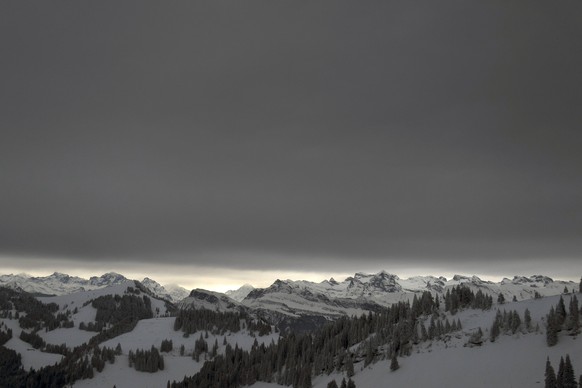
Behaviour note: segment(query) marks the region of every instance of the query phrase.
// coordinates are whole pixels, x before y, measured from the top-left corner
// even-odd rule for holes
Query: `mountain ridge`
[[[95,290],[121,284],[131,279],[127,278],[123,275],[115,272],[108,272],[98,276],[92,276],[88,279],[70,275],[59,272],[55,272],[46,276],[33,276],[22,273],[16,274],[0,275],[0,286],[23,290],[31,294],[48,296],[53,295],[57,296],[66,295],[78,292]],[[153,293],[172,302],[176,302],[189,295],[189,291],[177,285],[171,285],[167,288],[161,285],[153,279],[146,277],[140,282]]]
[[[358,272],[342,281],[338,281],[332,278],[318,282],[302,280],[286,280],[276,279],[270,286],[263,288],[255,288],[248,283],[237,289],[223,293],[198,289],[191,291],[176,285],[163,286],[147,276],[140,282],[154,294],[186,308],[190,305],[194,308],[201,308],[197,305],[202,303],[205,308],[221,310],[243,306],[253,309],[272,310],[287,315],[296,315],[299,310],[304,314],[315,313],[331,317],[345,314],[342,310],[348,309],[348,314],[374,310],[382,306],[387,306],[402,300],[410,300],[414,294],[426,291],[441,295],[448,289],[463,284],[476,290],[480,289],[495,296],[502,292],[506,300],[533,298],[537,293],[544,296],[560,294],[565,287],[573,288],[578,285],[572,281],[555,280],[545,275],[516,275],[511,278],[504,278],[499,282],[484,280],[477,276],[455,275],[451,278],[430,275],[409,277],[405,279],[384,270],[375,273]],[[51,275],[35,277],[26,274],[0,275],[0,285],[22,290],[39,295],[64,295],[76,292],[94,290],[118,284],[128,280],[125,276],[115,272],[108,272],[100,276],[93,276],[87,279],[54,271]],[[207,296],[191,294],[197,290]]]

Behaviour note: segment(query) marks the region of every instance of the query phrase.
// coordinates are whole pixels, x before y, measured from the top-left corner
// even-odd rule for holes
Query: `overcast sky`
[[[582,2],[406,1],[250,1],[169,2],[165,1],[0,2],[0,271],[92,273],[116,270],[211,288],[244,281],[267,284],[277,277],[317,277],[383,269],[400,274],[474,273],[489,276],[541,273],[579,280],[582,270]]]

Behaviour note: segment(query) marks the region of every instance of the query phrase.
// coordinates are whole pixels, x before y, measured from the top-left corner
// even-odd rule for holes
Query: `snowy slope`
[[[123,295],[128,293],[128,288],[130,287],[135,289],[136,285],[135,281],[126,280],[121,283],[111,286],[88,291],[77,292],[72,294],[47,297],[38,297],[36,298],[44,303],[55,303],[59,306],[60,312],[64,312],[68,310],[73,311],[76,307],[78,312],[73,314],[73,319],[76,328],[80,322],[85,322],[94,321],[95,317],[96,311],[90,304],[83,306],[86,303],[101,296],[110,295]],[[167,311],[166,301],[152,297],[151,298],[153,316],[160,315],[165,315]]]
[[[36,369],[59,362],[62,358],[62,356],[57,354],[45,353],[33,348],[31,345],[19,339],[20,334],[22,330],[19,325],[17,320],[13,319],[0,319],[6,326],[12,330],[13,336],[4,346],[21,354],[22,358],[22,364],[25,370],[29,370],[31,368]]]
[[[498,387],[527,388],[544,386],[545,361],[548,355],[556,371],[561,357],[570,354],[577,380],[582,372],[582,339],[561,333],[558,345],[548,348],[544,331],[545,317],[551,306],[557,305],[559,296],[503,304],[500,309],[515,310],[522,316],[526,308],[531,312],[533,326],[540,325],[540,331],[526,334],[519,332],[514,335],[502,335],[493,343],[487,340],[479,347],[464,347],[470,335],[480,326],[487,337],[489,328],[492,323],[497,309],[487,311],[475,310],[464,310],[453,317],[462,321],[463,331],[460,335],[447,337],[446,341],[434,341],[417,345],[410,356],[399,358],[400,369],[391,373],[389,359],[381,360],[363,369],[363,362],[354,363],[355,374],[352,378],[358,388],[392,387],[397,388],[422,387],[462,387],[481,388]],[[339,385],[345,373],[335,373],[313,377],[313,388],[326,388],[329,381],[335,379]],[[251,386],[255,388],[274,388],[283,386],[270,383],[259,382]],[[567,306],[571,296],[563,296]],[[577,293],[579,300],[582,295]]]
[[[165,387],[168,380],[182,380],[185,375],[193,375],[201,368],[204,361],[196,362],[192,357],[195,342],[203,332],[191,334],[188,338],[184,337],[182,332],[173,330],[175,318],[170,317],[141,320],[133,331],[122,335],[105,342],[102,346],[113,347],[121,344],[123,355],[112,365],[107,364],[103,372],[97,373],[93,379],[87,380],[80,380],[75,383],[74,387],[110,387],[115,385],[119,388],[126,387],[137,387],[152,388]],[[162,353],[164,357],[165,369],[154,373],[139,372],[129,367],[127,356],[130,350],[148,349],[152,346],[160,347],[162,340],[173,340],[173,351],[169,353]],[[226,346],[222,344],[224,339],[233,347],[237,346],[248,351],[252,347],[255,337],[245,330],[238,333],[227,333],[223,336],[209,333],[206,341],[211,347],[216,341],[219,345],[218,354],[223,353]],[[274,333],[269,335],[256,337],[259,344],[263,343],[268,344],[272,341],[278,341],[278,334]],[[185,355],[181,357],[179,349],[182,344],[185,348]]]

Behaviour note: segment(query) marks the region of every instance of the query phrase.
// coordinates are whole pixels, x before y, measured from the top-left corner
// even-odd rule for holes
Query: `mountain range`
[[[121,284],[129,280],[123,275],[113,272],[109,272],[99,276],[93,276],[88,279],[57,272],[47,276],[36,277],[25,274],[18,274],[0,275],[0,286],[22,290],[35,295],[43,296],[56,295],[66,295],[78,292],[95,290],[115,285]],[[182,287],[175,285],[170,285],[162,286],[157,282],[146,277],[140,282],[156,295],[172,302],[176,302],[188,296],[189,291]]]
[[[177,285],[163,286],[154,280],[146,277],[140,283],[159,297],[176,304],[180,309],[209,309],[219,311],[251,311],[265,317],[278,324],[298,330],[311,328],[319,325],[322,321],[380,310],[400,301],[409,301],[424,291],[430,291],[433,295],[443,297],[447,290],[462,284],[475,291],[479,290],[496,298],[501,293],[506,301],[531,299],[537,296],[551,296],[563,293],[565,288],[572,290],[578,286],[575,282],[556,280],[543,275],[517,276],[497,282],[483,280],[476,276],[456,275],[449,279],[441,276],[417,276],[403,279],[384,270],[374,274],[358,272],[340,282],[332,278],[319,282],[300,280],[275,280],[271,286],[264,288],[255,288],[247,283],[238,289],[222,293],[200,289],[189,291]],[[86,279],[56,272],[46,277],[35,277],[24,274],[10,275],[0,275],[0,285],[22,290],[38,295],[65,295],[83,291],[95,290],[123,283],[128,280],[125,276],[112,272]]]

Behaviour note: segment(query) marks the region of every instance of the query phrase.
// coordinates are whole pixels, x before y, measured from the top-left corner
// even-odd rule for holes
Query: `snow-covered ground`
[[[66,344],[68,348],[73,348],[89,341],[91,337],[95,336],[98,333],[78,329],[78,326],[72,328],[61,328],[46,332],[42,330],[36,333],[44,339],[47,344],[52,344],[57,345]]]
[[[548,349],[545,343],[545,335],[530,334],[526,336],[512,337],[502,337],[494,343],[487,342],[481,347],[441,347],[432,351],[424,351],[398,360],[401,368],[394,372],[390,371],[389,360],[379,361],[360,372],[356,363],[356,375],[352,378],[358,388],[392,387],[396,388],[423,387],[466,387],[479,388],[502,387],[522,388],[543,387],[546,356],[549,356],[556,371],[561,356],[569,354],[573,362],[574,370],[578,375],[582,370],[582,343],[569,337],[563,338],[557,346]],[[339,385],[343,376],[337,374],[329,376],[321,376],[314,379],[314,388],[325,388],[330,380],[335,378]]]
[[[106,364],[105,368],[101,373],[97,373],[93,379],[76,381],[75,387],[109,387],[115,385],[119,388],[126,387],[142,387],[146,388],[164,387],[168,380],[181,381],[184,377],[193,375],[201,368],[204,362],[204,355],[201,356],[200,362],[196,362],[192,357],[195,341],[206,332],[197,332],[185,338],[182,331],[173,331],[175,317],[165,317],[141,320],[133,331],[114,338],[103,343],[102,346],[115,348],[119,342],[122,348],[123,355],[117,358],[114,365]],[[159,349],[161,344],[162,340],[173,340],[173,350],[168,353],[162,353],[164,357],[165,369],[155,373],[139,372],[129,367],[127,356],[130,350],[143,349],[149,349],[153,345]],[[226,346],[222,344],[224,339],[233,347],[238,344],[239,348],[249,350],[256,339],[259,344],[263,343],[267,345],[278,340],[278,334],[274,333],[264,336],[253,336],[244,330],[238,333],[227,333],[223,336],[209,333],[206,339],[210,349],[216,341],[219,345],[218,354],[223,353]],[[185,348],[185,355],[180,357],[180,348],[183,344]]]
[[[62,359],[62,355],[41,352],[40,350],[35,349],[29,344],[19,339],[19,337],[22,330],[19,325],[18,320],[12,319],[0,319],[6,326],[8,328],[12,330],[13,336],[4,346],[21,354],[22,358],[22,364],[25,370],[29,370],[30,368],[39,369],[45,366],[54,364],[58,362]]]
[[[186,376],[192,375],[198,372],[203,364],[196,362],[189,357],[183,357],[172,355],[169,356],[164,353],[165,370],[154,373],[140,372],[128,367],[128,359],[127,355],[117,356],[114,364],[106,363],[105,369],[100,373],[96,373],[92,379],[80,380],[76,381],[73,386],[77,388],[100,388],[104,387],[131,388],[137,387],[150,388],[161,388],[165,387],[168,381],[180,381]]]
[[[400,369],[394,372],[390,372],[390,360],[384,359],[363,369],[363,361],[354,365],[356,374],[353,379],[358,388],[375,388],[382,387],[399,388],[422,387],[461,387],[484,388],[496,387],[527,388],[544,386],[545,361],[548,355],[557,373],[560,357],[570,354],[577,379],[582,373],[582,339],[569,336],[562,332],[558,344],[553,347],[546,346],[545,326],[544,319],[550,308],[558,303],[559,295],[540,299],[509,303],[499,306],[501,310],[516,310],[522,317],[526,308],[530,310],[534,328],[538,323],[541,331],[524,334],[502,335],[492,344],[488,339],[488,331],[496,313],[496,308],[489,311],[471,310],[462,311],[453,317],[460,320],[463,326],[463,334],[457,336],[453,335],[446,341],[437,341],[419,344],[409,357],[399,358]],[[345,376],[342,372],[329,375],[318,376],[313,379],[313,388],[326,388],[328,383],[333,379],[339,384]],[[483,328],[485,341],[482,346],[464,347],[471,333],[479,327]],[[253,385],[252,388],[275,388],[280,386],[276,384],[259,382]],[[567,306],[572,295],[565,295],[564,300]],[[578,300],[582,299],[582,294],[577,294]]]

